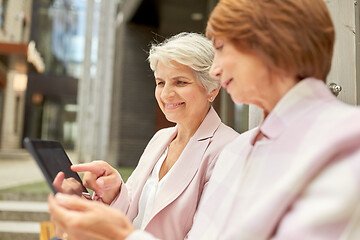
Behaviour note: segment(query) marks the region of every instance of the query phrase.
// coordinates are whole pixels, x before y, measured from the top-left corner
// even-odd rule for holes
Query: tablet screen
[[[25,146],[33,156],[35,160],[36,160],[49,184],[53,191],[55,190],[52,185],[52,183],[56,176],[60,171],[64,172],[66,178],[72,177],[81,183],[81,179],[78,174],[70,169],[70,167],[72,164],[61,144],[59,142],[25,138],[24,142]],[[83,192],[87,192],[86,188],[82,185]]]

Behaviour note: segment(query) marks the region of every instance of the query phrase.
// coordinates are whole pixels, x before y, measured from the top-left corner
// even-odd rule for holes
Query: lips
[[[185,103],[183,102],[179,102],[181,103],[165,103],[165,108],[171,110],[171,109],[175,109],[179,107]]]
[[[232,78],[222,83],[222,85],[226,90],[227,88],[232,81],[233,79]]]

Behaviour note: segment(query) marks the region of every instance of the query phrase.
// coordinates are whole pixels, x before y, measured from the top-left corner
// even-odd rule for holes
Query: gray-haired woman
[[[117,239],[131,235],[129,239],[138,239],[149,233],[158,238],[165,239],[184,239],[191,228],[194,215],[203,192],[212,173],[213,168],[220,152],[224,146],[238,136],[236,132],[222,123],[215,111],[211,106],[220,89],[219,80],[210,77],[209,72],[214,55],[211,42],[202,35],[194,33],[181,33],[157,45],[152,45],[148,59],[151,67],[154,72],[156,85],[155,96],[159,106],[168,120],[174,122],[176,126],[158,131],[147,145],[137,167],[125,184],[116,170],[103,161],[97,161],[90,163],[73,166],[73,170],[79,172],[85,172],[83,181],[85,186],[95,191],[105,203],[123,212],[111,211],[96,203],[78,198],[60,195],[56,197],[49,196],[50,211],[55,224],[68,236],[78,239],[86,238]],[[55,184],[60,191],[63,177],[60,173]],[[99,213],[100,209],[110,215],[101,220],[104,215]],[[131,220],[133,225],[123,219],[123,213]],[[65,220],[71,215],[72,221]],[[82,210],[77,212],[80,204]]]

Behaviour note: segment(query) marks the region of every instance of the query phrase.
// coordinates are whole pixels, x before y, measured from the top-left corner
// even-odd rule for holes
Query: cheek
[[[224,57],[221,62],[222,68],[223,68],[228,71],[236,69],[237,68],[233,66],[236,65],[237,62],[235,61],[234,60],[232,57]]]
[[[199,92],[195,92],[189,93],[188,98],[187,96],[188,102],[195,103],[193,104],[197,106],[195,107],[199,109],[203,106],[207,106],[208,100],[208,95],[200,90],[197,91]]]
[[[160,105],[161,99],[160,95],[161,97],[161,90],[157,88],[155,90],[155,97],[159,105]]]
[[[184,91],[182,95],[183,97],[187,99],[187,101],[195,102],[202,101],[203,97],[204,99],[204,94],[202,93],[202,89],[201,89],[195,88],[197,89],[192,89],[189,91]]]
[[[197,101],[199,98],[199,94],[195,94],[191,92],[190,93],[186,93],[182,96],[188,100],[186,101],[192,101],[190,102]]]

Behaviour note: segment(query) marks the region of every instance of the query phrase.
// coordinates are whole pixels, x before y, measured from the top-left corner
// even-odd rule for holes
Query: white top
[[[157,194],[168,174],[166,174],[159,182],[159,172],[162,165],[167,156],[168,150],[168,146],[154,167],[152,172],[145,184],[140,197],[138,205],[138,215],[134,218],[133,224],[136,229],[144,230],[150,219],[151,213],[152,212],[155,200]]]

